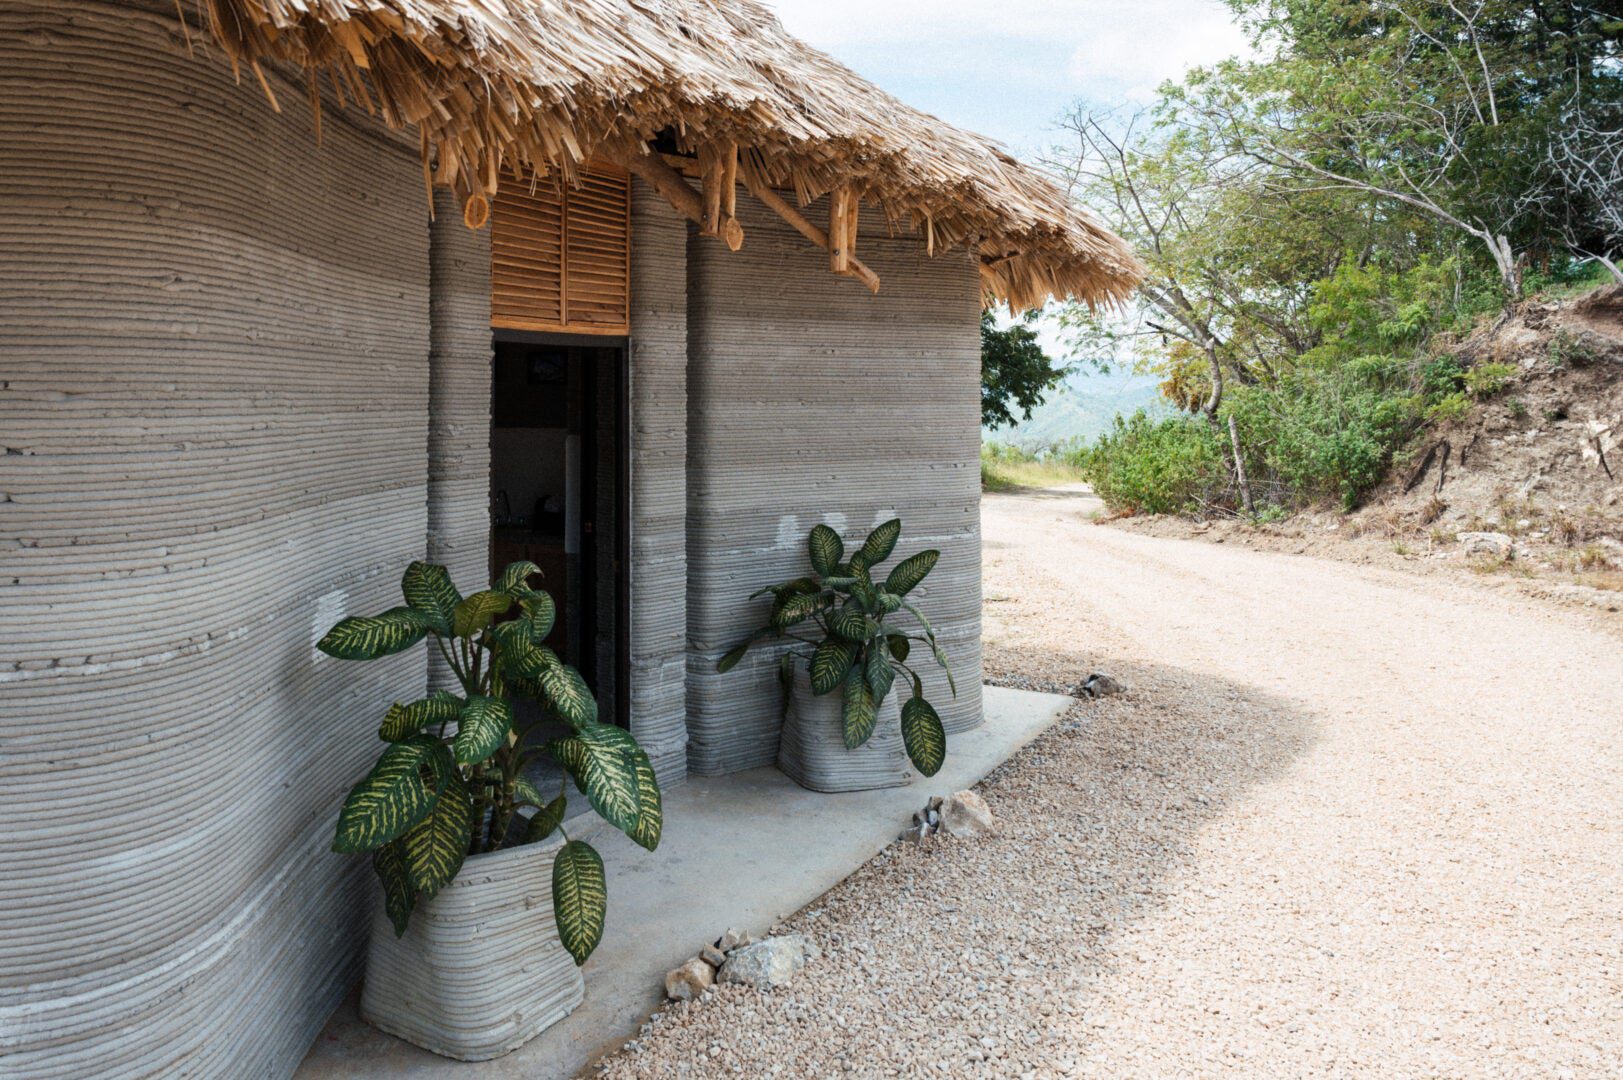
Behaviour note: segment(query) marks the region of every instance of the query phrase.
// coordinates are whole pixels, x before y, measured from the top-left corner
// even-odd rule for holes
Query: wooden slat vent
[[[611,167],[593,167],[583,172],[575,186],[549,176],[536,182],[503,176],[492,212],[492,325],[498,328],[551,332],[625,335],[629,330],[629,175]]]

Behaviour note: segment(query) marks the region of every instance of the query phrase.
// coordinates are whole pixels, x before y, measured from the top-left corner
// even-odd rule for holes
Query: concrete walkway
[[[623,1043],[662,999],[662,975],[730,926],[757,933],[812,901],[891,843],[929,796],[968,788],[1055,722],[1071,703],[1071,698],[987,686],[984,693],[985,723],[974,731],[951,737],[947,763],[937,777],[904,788],[828,796],[802,790],[772,767],[719,778],[695,777],[665,796],[666,823],[660,850],[649,855],[601,823],[580,833],[603,852],[609,875],[609,916],[603,942],[585,968],[586,1000],[571,1016],[505,1058],[477,1065],[444,1060],[375,1030],[358,1019],[354,995],[329,1022],[296,1075],[299,1080],[454,1077],[464,1080],[552,1080],[573,1076],[598,1055]]]

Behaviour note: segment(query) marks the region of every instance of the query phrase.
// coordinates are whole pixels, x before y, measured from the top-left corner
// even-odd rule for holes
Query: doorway
[[[629,515],[627,354],[625,338],[551,334],[499,329],[494,332],[491,414],[490,559],[492,578],[511,561],[530,560],[542,569],[542,586],[553,596],[559,615],[546,644],[579,671],[598,700],[600,722],[629,727]]]

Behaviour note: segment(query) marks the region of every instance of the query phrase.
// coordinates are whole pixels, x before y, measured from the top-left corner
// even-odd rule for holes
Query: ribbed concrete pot
[[[445,1057],[471,1061],[491,1059],[509,1053],[570,1013],[584,998],[584,982],[579,969],[559,941],[553,915],[551,881],[553,858],[562,842],[555,840],[470,857],[456,878],[430,900],[417,904],[405,935],[398,939],[380,904],[373,925],[360,1015],[378,1028]]]
[[[807,790],[829,793],[858,791],[909,784],[914,776],[901,738],[899,696],[895,691],[887,695],[880,707],[875,730],[868,742],[853,751],[843,744],[842,695],[838,689],[822,696],[813,695],[806,666],[799,664],[780,738],[778,768]]]

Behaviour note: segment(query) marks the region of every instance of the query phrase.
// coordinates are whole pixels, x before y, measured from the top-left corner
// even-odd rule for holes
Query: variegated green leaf
[[[558,851],[553,868],[553,898],[555,919],[561,942],[578,965],[582,965],[595,949],[601,938],[606,914],[606,877],[601,857],[590,845],[582,841],[569,841]]]
[[[845,746],[849,749],[855,749],[866,743],[873,733],[876,724],[877,710],[875,699],[858,667],[852,666],[844,681],[841,719]]]
[[[894,593],[881,590],[877,595],[879,614],[884,615],[889,615],[899,610],[902,604],[902,598]]]
[[[900,519],[891,519],[876,527],[867,537],[859,552],[865,564],[870,568],[877,565],[890,555],[901,533],[902,525]]]
[[[848,575],[826,577],[823,581],[824,587],[839,592],[849,594],[854,586],[858,584],[859,578]]]
[[[519,600],[530,628],[531,639],[537,645],[542,644],[554,627],[556,616],[556,605],[549,593],[538,591]]]
[[[658,846],[662,833],[662,797],[655,774],[647,754],[639,745],[633,757],[637,786],[639,811],[636,827],[628,834],[632,840],[649,851],[654,851]]]
[[[597,704],[583,678],[576,669],[554,658],[554,662],[541,667],[538,679],[548,704],[571,726],[579,728],[596,723],[598,712]]]
[[[519,776],[514,783],[514,797],[517,804],[522,805],[526,804],[537,807],[545,806],[548,802],[535,783],[527,777]]]
[[[370,774],[353,787],[341,809],[332,850],[336,852],[371,851],[399,837],[428,814],[455,767],[443,743],[429,735],[419,735],[387,746]]]
[[[833,572],[843,556],[843,542],[836,531],[825,524],[818,524],[811,531],[808,540],[808,551],[813,569],[820,575],[828,576]]]
[[[468,700],[459,718],[459,726],[452,745],[457,763],[470,764],[484,761],[505,743],[510,732],[513,716],[510,704],[504,699],[473,694]]]
[[[856,645],[831,636],[818,644],[814,651],[809,667],[811,689],[815,695],[826,694],[839,686],[851,667],[856,653]]]
[[[411,737],[430,724],[446,723],[457,718],[465,704],[463,699],[444,691],[439,691],[429,697],[407,704],[392,704],[379,728],[379,737],[385,741],[398,742]]]
[[[424,616],[412,608],[398,607],[372,617],[347,617],[334,626],[317,644],[319,650],[336,658],[351,660],[371,660],[403,651],[423,639],[431,628]]]
[[[428,815],[401,836],[394,846],[402,848],[412,885],[426,898],[433,896],[458,873],[468,852],[473,824],[473,797],[468,785],[457,775],[452,775]]]
[[[407,605],[421,614],[433,630],[443,635],[449,635],[452,631],[454,607],[462,599],[444,566],[418,561],[409,565],[402,579],[402,592]]]
[[[789,596],[774,607],[770,622],[772,627],[782,631],[806,620],[823,607],[823,601],[820,595],[798,593]]]
[[[415,903],[415,891],[412,885],[406,860],[400,842],[396,841],[378,848],[373,854],[373,865],[383,888],[386,913],[390,919],[397,937],[403,936],[409,924],[409,918]]]
[[[829,622],[830,628],[844,640],[860,643],[868,639],[870,621],[856,602],[846,602]]]
[[[573,736],[549,744],[555,757],[571,774],[597,813],[613,826],[630,835],[636,830],[641,809],[637,778],[636,754],[640,749],[627,731],[610,725],[591,723],[578,728]]]
[[[890,654],[897,662],[905,663],[910,653],[910,641],[904,634],[890,634],[887,639]]]
[[[932,626],[922,612],[913,604],[905,601],[903,605],[920,622],[925,634],[925,640],[930,647],[934,658],[944,671],[954,698],[956,697],[956,686],[947,657],[938,642]]]
[[[890,572],[884,584],[884,591],[900,596],[904,596],[921,583],[935,566],[940,556],[940,551],[928,549],[909,557],[896,565]]]
[[[560,794],[557,798],[539,808],[530,818],[526,828],[525,843],[531,843],[546,839],[560,826],[564,818],[567,805],[565,796]]]
[[[915,696],[904,703],[901,712],[901,725],[905,747],[909,757],[919,772],[928,777],[936,774],[943,764],[946,752],[946,735],[939,717],[931,705],[922,696]]]
[[[536,590],[530,585],[530,578],[543,573],[535,563],[528,561],[515,561],[506,566],[491,587],[493,591],[504,593],[514,599],[519,599],[533,595]]]
[[[506,593],[490,590],[486,590],[474,594],[459,602],[454,609],[453,622],[453,631],[456,636],[465,637],[476,635],[486,628],[496,616],[506,613],[513,605],[513,598]]]
[[[719,659],[716,664],[716,672],[721,673],[726,673],[735,667],[742,659],[755,639],[752,636],[730,650]]]
[[[882,702],[891,689],[895,676],[887,649],[880,647],[877,642],[867,648],[865,656],[865,678],[868,686],[872,692],[876,706]]]

